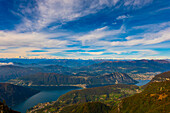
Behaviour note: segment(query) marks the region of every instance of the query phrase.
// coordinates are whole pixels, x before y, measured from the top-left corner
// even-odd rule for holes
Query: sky
[[[159,59],[170,59],[170,0],[0,0],[0,58],[56,58],[87,59]]]

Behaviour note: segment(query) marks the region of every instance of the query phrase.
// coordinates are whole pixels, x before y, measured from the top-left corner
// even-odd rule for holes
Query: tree
[[[4,100],[3,99],[3,104],[6,105],[6,101]]]

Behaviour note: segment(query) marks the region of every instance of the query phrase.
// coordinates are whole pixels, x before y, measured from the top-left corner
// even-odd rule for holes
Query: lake
[[[45,86],[40,87],[36,86],[38,87],[32,87],[32,88],[40,90],[40,92],[27,99],[27,100],[17,105],[12,107],[12,109],[18,111],[22,113],[26,113],[27,109],[28,109],[38,104],[39,103],[43,103],[47,102],[56,101],[59,97],[60,96],[72,90],[76,90],[81,89],[83,88],[68,86],[63,86],[59,87],[55,86],[43,87]]]
[[[42,86],[43,87],[32,87],[32,88],[40,90],[40,92],[34,95],[25,101],[17,105],[12,107],[12,109],[17,110],[15,111],[20,111],[21,113],[25,113],[27,109],[28,109],[38,104],[39,103],[43,103],[47,102],[56,101],[59,97],[60,96],[72,90],[74,90],[83,89],[81,88],[69,86],[59,86],[61,87],[54,86],[50,86],[46,87]],[[146,84],[151,80],[138,80],[139,83],[135,84],[138,86],[144,85]]]
[[[140,83],[138,83],[134,85],[141,86],[146,84],[151,81],[149,80],[136,80]]]

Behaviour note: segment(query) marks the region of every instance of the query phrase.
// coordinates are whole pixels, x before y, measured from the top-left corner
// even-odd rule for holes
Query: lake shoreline
[[[80,85],[44,85],[38,86],[40,85],[24,86],[27,87],[35,89],[39,89],[40,91],[40,93],[34,95],[28,99],[24,101],[24,102],[12,107],[11,108],[15,110],[22,112],[20,113],[25,113],[26,111],[27,110],[39,104],[40,102],[41,104],[55,101],[62,95],[70,91],[75,90],[80,90],[85,88],[81,87],[82,86],[84,85],[80,84],[82,85],[78,84]],[[146,80],[141,80],[137,82],[140,82],[136,84],[143,85],[141,84],[145,85],[146,82]],[[148,83],[150,80],[147,81]],[[98,86],[101,87],[103,86]]]

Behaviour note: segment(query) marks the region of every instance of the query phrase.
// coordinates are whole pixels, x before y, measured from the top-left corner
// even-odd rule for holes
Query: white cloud
[[[170,7],[167,7],[159,9],[155,12],[165,11],[163,10],[169,10],[170,8]]]
[[[119,55],[123,54],[124,53],[129,53],[129,55],[133,55],[130,53],[136,52],[135,55],[153,55],[158,54],[158,52],[150,49],[146,49],[134,48],[126,48],[122,47],[118,48],[120,47],[116,48],[112,47],[114,48],[108,48],[106,52],[109,53],[115,53]]]
[[[100,55],[105,52],[77,52],[80,53],[85,53],[93,55]]]
[[[94,1],[88,0],[36,0],[37,2],[33,9],[30,5],[23,7],[25,6],[22,6],[21,11],[22,15],[27,15],[32,16],[32,19],[30,19],[26,16],[20,16],[23,17],[23,23],[20,24],[17,28],[18,31],[27,31],[40,30],[46,27],[53,22],[61,24],[62,23],[74,20],[87,15],[95,13],[106,7],[116,7],[116,6],[119,2],[119,6],[122,5],[123,5],[126,7],[143,7],[143,6],[152,2],[152,0],[127,0],[123,1],[117,0],[92,0]],[[118,18],[127,18],[124,16],[120,17]]]
[[[11,62],[7,63],[4,63],[0,62],[0,66],[7,65],[15,65]]]
[[[143,35],[143,38],[135,39],[127,37],[127,39],[126,37],[127,41],[118,41],[112,42],[112,45],[115,46],[132,46],[141,44],[144,45],[155,44],[170,40],[170,28],[166,28],[165,30],[162,30],[156,33],[147,33]],[[138,38],[138,36],[134,36],[137,38]]]
[[[38,13],[36,18],[33,19],[35,20],[30,20],[27,18],[23,18],[23,24],[22,24],[19,26],[18,27],[19,30],[35,30],[33,29],[39,30],[47,26],[52,22],[61,23],[74,20],[77,18],[90,14],[94,13],[106,6],[110,5],[109,1],[107,0],[98,0],[90,1],[70,0],[37,0],[37,6],[33,9],[36,9]],[[114,4],[116,4],[116,0],[112,0],[114,1]],[[26,8],[27,11],[30,8]],[[111,2],[112,4],[112,1]]]
[[[95,29],[95,30],[88,33],[88,34],[78,36],[74,36],[77,38],[75,39],[81,41],[83,45],[93,44],[94,43],[100,39],[104,38],[108,36],[113,36],[124,32],[124,27],[123,25],[120,29],[116,30],[108,30],[108,27],[106,26],[101,28]]]
[[[128,15],[122,15],[120,16],[119,16],[115,19],[120,20],[130,18],[130,16]]]
[[[65,34],[60,33],[56,34],[58,33],[53,34],[39,33],[35,32],[25,33],[9,32],[0,31],[0,46],[5,47],[34,47],[40,48],[47,47],[57,47],[55,48],[64,46],[69,42],[65,40],[50,39],[48,38],[52,38],[60,36],[64,36]]]
[[[140,8],[145,6],[151,3],[152,3],[153,0],[124,0],[124,6],[126,6],[128,8]]]
[[[170,21],[161,23],[153,24],[149,24],[141,26],[136,26],[132,28],[132,30],[137,29],[142,29],[148,32],[157,32],[163,29],[170,27]]]

